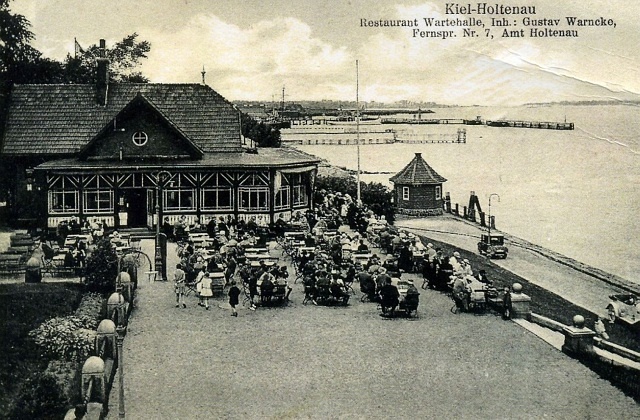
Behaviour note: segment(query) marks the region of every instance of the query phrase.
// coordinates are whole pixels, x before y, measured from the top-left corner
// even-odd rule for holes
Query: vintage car
[[[508,248],[504,244],[504,236],[501,234],[482,234],[479,242],[478,243],[478,250],[481,255],[485,255],[491,258],[506,258],[508,253]]]
[[[635,325],[640,326],[640,299],[638,296],[631,294],[618,294],[609,296],[611,300],[607,306],[609,321],[613,323],[618,320],[629,325]]]

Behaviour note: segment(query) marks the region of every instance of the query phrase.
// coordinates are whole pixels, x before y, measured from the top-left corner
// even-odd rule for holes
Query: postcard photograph
[[[636,219],[640,203],[640,4],[620,0],[451,2],[442,0],[218,0],[0,0],[0,307],[0,417],[11,419],[538,419],[640,418],[640,229]]]

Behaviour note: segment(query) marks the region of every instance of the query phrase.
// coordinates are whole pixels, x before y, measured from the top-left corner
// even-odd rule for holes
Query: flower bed
[[[40,357],[39,352],[34,343],[28,339],[28,332],[50,317],[69,315],[77,307],[82,295],[82,286],[75,284],[60,283],[26,284],[0,284],[0,338],[0,355],[0,418],[6,418],[14,405],[18,393],[27,379],[33,376],[35,372],[42,371],[46,368],[47,360]]]

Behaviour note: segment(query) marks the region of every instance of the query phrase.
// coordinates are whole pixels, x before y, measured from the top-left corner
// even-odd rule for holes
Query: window
[[[402,197],[404,201],[409,200],[409,188],[408,186],[404,186],[403,188],[402,186]]]
[[[306,191],[306,186],[304,185],[297,185],[293,186],[293,206],[307,205],[308,203],[308,197]]]
[[[239,197],[239,210],[269,210],[269,191],[268,187],[240,187],[238,191]]]
[[[201,206],[203,210],[229,210],[233,209],[232,190],[231,188],[223,188],[204,188],[202,191],[202,204]]]
[[[133,143],[137,146],[143,146],[147,143],[148,139],[148,137],[146,133],[140,131],[133,134],[132,139]]]
[[[194,189],[169,189],[163,191],[164,199],[164,211],[176,211],[195,210]]]
[[[435,189],[435,198],[436,200],[440,200],[442,197],[441,190],[441,186],[436,186]]]
[[[113,212],[114,208],[113,195],[113,190],[86,190],[83,194],[83,205],[85,213],[90,213]]]
[[[290,202],[290,186],[282,186],[276,194],[275,201],[275,209],[284,209],[289,208]]]
[[[79,209],[78,191],[72,190],[50,190],[48,199],[49,203],[49,213],[77,213]]]

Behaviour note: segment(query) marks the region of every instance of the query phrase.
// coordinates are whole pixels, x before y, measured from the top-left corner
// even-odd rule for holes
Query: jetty
[[[565,130],[574,130],[574,123],[568,122],[542,122],[534,121],[512,120],[488,120],[484,123],[490,127],[501,127],[524,128],[544,129]]]
[[[381,121],[382,124],[465,124],[466,120],[462,119],[446,119],[430,118],[426,119],[418,118],[405,118],[390,117],[386,118],[382,118]]]
[[[483,121],[479,116],[474,119],[444,118],[430,118],[426,119],[418,118],[407,118],[387,117],[381,119],[381,124],[416,124],[420,125],[425,124],[437,124],[484,125],[491,127],[531,128],[536,129],[570,130],[574,130],[574,123],[570,122],[556,122],[538,121],[516,120],[508,120],[504,119],[496,120],[487,120]]]
[[[455,134],[443,133],[421,133],[399,132],[396,133],[396,143],[415,144],[440,143],[466,143],[466,129],[458,129]]]

